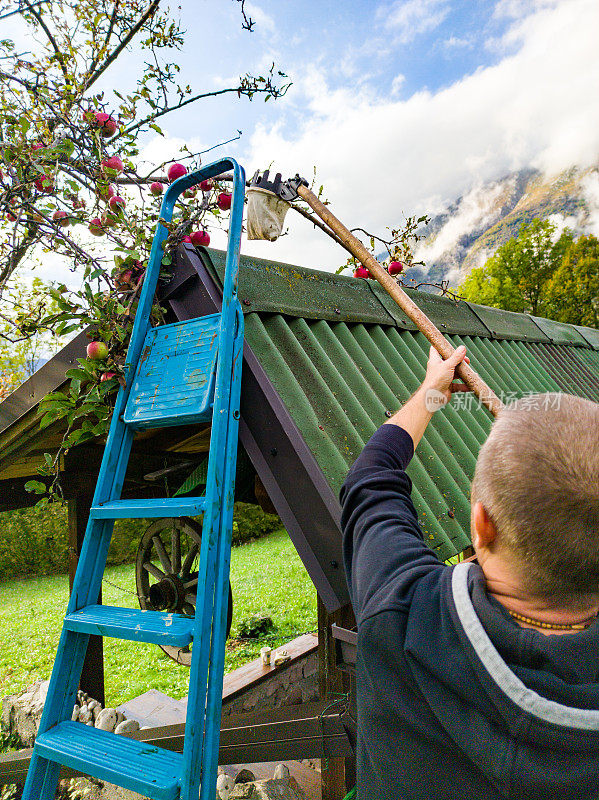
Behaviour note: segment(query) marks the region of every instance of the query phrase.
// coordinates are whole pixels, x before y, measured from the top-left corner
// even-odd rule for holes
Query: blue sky
[[[415,0],[383,3],[329,0],[264,0],[247,6],[256,26],[252,33],[242,30],[238,6],[233,0],[199,0],[182,4],[180,18],[187,35],[180,62],[183,74],[193,79],[194,86],[209,87],[248,71],[256,72],[273,61],[295,81],[308,64],[318,65],[332,90],[355,86],[382,98],[406,98],[422,90],[435,92],[482,68],[495,64],[505,55],[505,50],[493,45],[502,37],[512,20],[509,15],[496,13],[496,3],[491,0]],[[257,123],[281,119],[277,104],[265,105],[258,98],[251,103],[226,100],[207,100],[203,106],[183,111],[168,121],[169,132],[175,136],[197,135],[207,141],[225,139],[239,127],[247,137]],[[285,128],[291,131],[303,114],[300,103],[285,118]],[[287,98],[294,107],[292,87]]]
[[[232,0],[183,0],[179,13],[187,35],[179,60],[182,80],[191,84],[195,92],[234,85],[240,74],[266,70],[273,60],[294,82],[284,99],[267,103],[233,98],[209,99],[162,119],[165,138],[147,135],[142,153],[150,163],[175,158],[183,142],[196,151],[243,131],[242,139],[218,152],[237,156],[249,174],[272,165],[285,173],[312,175],[314,168],[337,215],[351,227],[360,225],[378,234],[401,223],[403,214],[438,213],[463,194],[473,208],[465,216],[472,221],[486,201],[481,189],[512,171],[533,166],[550,176],[571,166],[599,163],[599,2],[595,0],[340,0],[249,0],[248,11],[257,22],[253,33],[242,30],[238,4]],[[245,252],[322,269],[333,269],[345,260],[336,245],[295,215],[289,214],[290,234],[275,243],[243,242]],[[105,75],[107,87],[123,88],[140,67],[140,53],[134,51]],[[587,188],[596,205],[599,229],[599,179],[595,173]],[[223,243],[217,232],[212,242]]]

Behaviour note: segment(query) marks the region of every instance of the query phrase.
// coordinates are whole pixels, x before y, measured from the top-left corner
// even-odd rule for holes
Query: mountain
[[[568,227],[577,235],[592,232],[599,235],[599,165],[584,169],[572,168],[550,177],[532,169],[521,170],[510,174],[499,180],[477,186],[454,202],[442,213],[432,218],[426,229],[426,237],[418,248],[415,260],[425,261],[425,268],[411,268],[407,276],[415,282],[426,281],[437,284],[446,279],[453,286],[457,286],[474,266],[480,266],[508,239],[517,236],[521,226],[530,223],[534,218],[551,219],[559,228]]]

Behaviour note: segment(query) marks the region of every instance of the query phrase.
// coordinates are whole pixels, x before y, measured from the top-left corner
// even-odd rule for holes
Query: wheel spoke
[[[190,547],[189,551],[186,556],[183,564],[181,570],[181,576],[184,580],[187,575],[189,575],[191,568],[199,550],[199,544],[194,542]]]
[[[157,567],[150,561],[146,561],[143,565],[144,569],[152,575],[158,580],[164,579],[165,574]]]
[[[177,524],[173,528],[171,535],[171,557],[173,572],[177,574],[181,571],[181,545],[180,530]]]
[[[189,615],[195,615],[195,608],[191,603],[187,602],[183,604],[183,611]]]
[[[189,593],[185,595],[185,605],[191,605],[195,604],[197,597],[195,593]]]
[[[163,543],[161,539],[158,535],[154,535],[152,539],[156,552],[163,568],[167,574],[172,574],[173,572],[172,566],[165,549]]]
[[[184,587],[185,589],[189,589],[197,586],[198,582],[198,578],[197,577],[189,581],[185,582],[184,583]]]

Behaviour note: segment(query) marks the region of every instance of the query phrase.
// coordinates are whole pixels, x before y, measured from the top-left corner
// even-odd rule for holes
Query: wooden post
[[[68,500],[69,554],[69,586],[71,592],[79,556],[84,537],[93,496],[90,490],[85,490],[73,498]],[[103,641],[101,636],[91,635],[89,641],[80,681],[80,689],[104,705],[105,698],[103,651]],[[97,603],[102,601],[101,592]]]
[[[351,607],[347,606],[329,615],[319,596],[317,606],[318,616],[319,691],[322,699],[326,699],[330,704],[351,692],[350,676],[336,668],[335,642],[331,632],[332,623],[351,628],[356,624]],[[321,761],[322,800],[342,800],[355,785],[355,758],[329,758]]]

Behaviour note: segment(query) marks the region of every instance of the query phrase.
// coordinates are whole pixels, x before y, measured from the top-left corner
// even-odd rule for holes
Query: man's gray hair
[[[546,394],[523,398],[501,410],[480,452],[472,485],[472,502],[481,501],[497,528],[497,547],[508,549],[521,569],[529,591],[536,596],[553,600],[574,599],[587,595],[599,595],[599,404],[566,394]]]

